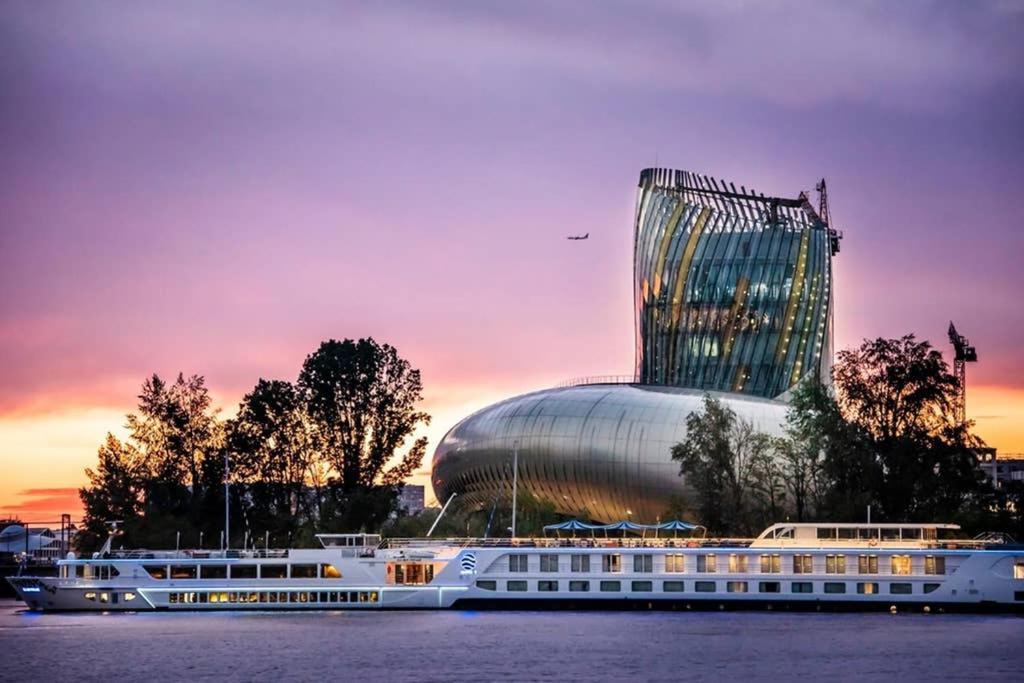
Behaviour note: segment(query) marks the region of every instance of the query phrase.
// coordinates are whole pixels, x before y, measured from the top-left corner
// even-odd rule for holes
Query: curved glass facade
[[[831,258],[838,245],[836,233],[823,223],[804,195],[791,199],[765,197],[728,183],[689,172],[666,169],[645,169],[641,174],[636,211],[634,247],[637,376],[640,382],[775,397],[785,393],[807,375],[827,378],[831,355]]]
[[[733,410],[763,432],[780,434],[785,417],[787,392],[805,376],[827,379],[831,361],[832,299],[831,258],[838,250],[838,235],[823,222],[803,194],[794,199],[767,197],[706,176],[669,169],[648,169],[641,172],[634,225],[634,269],[636,340],[636,383],[591,384],[536,392],[494,404],[462,420],[443,438],[434,455],[432,477],[435,493],[441,502],[458,492],[462,505],[487,506],[511,492],[513,450],[518,443],[520,488],[567,514],[585,514],[596,520],[655,521],[684,490],[685,482],[671,458],[671,447],[685,438],[687,415],[699,409],[704,392],[715,392]]]

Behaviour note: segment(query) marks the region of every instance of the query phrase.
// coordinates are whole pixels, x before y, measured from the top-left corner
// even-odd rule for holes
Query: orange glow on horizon
[[[119,409],[107,406],[79,406],[61,411],[7,414],[0,417],[0,470],[4,475],[0,481],[0,516],[15,516],[30,522],[52,522],[59,519],[61,513],[70,513],[76,520],[82,515],[77,490],[86,483],[85,468],[95,466],[96,452],[108,431],[124,439],[124,415],[132,408]],[[430,462],[434,448],[454,424],[475,410],[513,395],[552,385],[537,377],[533,386],[526,385],[530,380],[479,385],[463,383],[446,387],[440,382],[424,401],[424,407],[432,416],[432,423],[416,433],[428,437],[430,446],[423,465],[410,479],[410,483],[425,485],[427,505],[436,503],[429,481]],[[1000,386],[971,386],[968,395],[968,417],[976,422],[975,432],[1000,453],[1024,453],[1024,391]],[[222,418],[233,413],[238,401],[218,395]]]

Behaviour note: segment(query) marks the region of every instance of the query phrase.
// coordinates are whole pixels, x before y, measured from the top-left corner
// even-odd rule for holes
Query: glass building
[[[435,494],[442,503],[456,492],[463,505],[485,507],[511,492],[513,452],[518,454],[519,488],[569,514],[585,514],[594,519],[652,521],[663,514],[686,485],[670,455],[672,446],[685,438],[685,418],[700,407],[702,397],[710,392],[761,431],[780,435],[785,416],[787,392],[804,378],[827,382],[832,354],[832,258],[838,251],[839,234],[828,226],[803,193],[794,199],[765,196],[720,180],[676,169],[645,169],[640,176],[634,224],[634,273],[637,371],[633,378],[615,382],[581,383],[518,396],[487,407],[462,420],[449,431],[435,450],[432,478]]]
[[[641,173],[635,222],[636,370],[638,382],[774,397],[782,395],[806,376],[827,377],[831,359],[831,258],[838,249],[838,235],[823,222],[804,195],[794,199],[769,198],[702,175],[667,169],[647,169]]]

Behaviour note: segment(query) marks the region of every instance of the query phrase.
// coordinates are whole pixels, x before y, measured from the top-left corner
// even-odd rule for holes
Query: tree
[[[954,411],[960,385],[940,354],[926,341],[918,342],[912,334],[898,339],[865,340],[858,348],[840,352],[835,370],[838,403],[847,422],[862,436],[861,442],[873,458],[877,470],[873,496],[888,519],[930,521],[940,518],[955,518],[979,493],[983,477],[977,462],[977,449],[984,444],[969,432],[970,424],[959,424]]]
[[[702,522],[708,529],[723,533],[746,534],[751,532],[750,499],[758,466],[764,467],[764,458],[769,456],[771,443],[755,430],[750,422],[738,417],[733,410],[714,397],[705,394],[701,412],[693,412],[687,418],[687,435],[685,440],[672,448],[672,459],[680,463],[680,474],[684,475],[697,494],[698,508]]]
[[[206,491],[208,482],[203,478],[204,462],[217,455],[222,435],[221,428],[203,377],[195,374],[186,379],[180,372],[175,382],[169,386],[156,374],[146,380],[139,398],[138,414],[128,414],[127,424],[132,440],[144,455],[153,494],[159,493],[170,497],[165,504],[172,505],[182,502],[174,498],[184,495],[193,515],[197,512],[197,505]]]
[[[178,531],[189,535],[213,526],[209,512],[209,492],[220,479],[210,479],[211,470],[209,466],[220,451],[221,428],[203,378],[197,374],[186,379],[181,373],[170,386],[155,374],[144,382],[139,399],[138,412],[127,416],[128,440],[124,444],[110,436],[99,452],[99,465],[95,471],[87,470],[91,485],[80,490],[90,534],[82,537],[82,548],[88,547],[106,535],[105,522],[112,519],[123,520],[126,539],[139,545],[163,544]]]
[[[751,468],[751,488],[753,504],[753,511],[758,527],[764,528],[784,518],[787,500],[786,496],[788,479],[783,459],[779,457],[789,443],[785,439],[773,438],[765,434],[757,434],[753,437],[757,440]]]
[[[361,526],[380,523],[394,507],[397,494],[394,488],[419,467],[426,452],[427,438],[416,438],[404,454],[398,453],[419,426],[429,424],[429,415],[415,408],[422,398],[421,375],[388,344],[381,345],[370,338],[361,340],[327,341],[305,360],[297,383],[303,393],[316,447],[337,475],[332,488],[332,510],[343,519],[342,524]],[[370,494],[390,499],[387,505],[370,504]]]
[[[144,497],[144,487],[143,464],[141,455],[133,446],[124,443],[108,433],[105,443],[98,449],[98,463],[95,469],[87,468],[85,472],[90,484],[78,490],[84,509],[82,529],[76,536],[76,545],[80,551],[89,551],[98,548],[110,532],[107,521],[131,521],[137,519],[141,513]]]
[[[248,512],[251,520],[264,529],[291,534],[297,530],[302,519],[313,520],[317,518],[307,486],[313,486],[316,494],[321,483],[318,453],[314,451],[302,394],[296,386],[286,381],[260,379],[252,391],[243,397],[237,416],[226,424],[226,447],[231,456],[233,481],[246,483],[251,501]]]

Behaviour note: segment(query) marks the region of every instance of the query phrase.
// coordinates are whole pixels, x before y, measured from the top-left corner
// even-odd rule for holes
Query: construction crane
[[[819,195],[819,199],[818,216],[828,229],[829,233],[831,250],[833,256],[840,252],[840,240],[843,236],[841,231],[834,229],[832,225],[828,203],[826,180],[822,178],[815,188]]]
[[[948,332],[950,342],[954,348],[954,373],[958,381],[958,394],[955,409],[957,422],[961,424],[966,421],[966,371],[965,364],[969,362],[978,362],[976,348],[969,343],[968,339],[958,333],[951,320]]]

